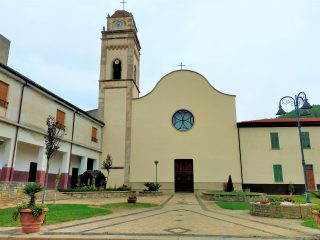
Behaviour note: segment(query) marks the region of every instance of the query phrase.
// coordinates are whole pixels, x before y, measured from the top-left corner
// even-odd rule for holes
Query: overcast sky
[[[223,92],[237,95],[237,121],[275,117],[280,97],[287,95],[294,95],[301,91],[305,91],[311,104],[320,104],[320,0],[314,0],[192,0],[128,0],[125,9],[133,14],[138,30],[138,35],[141,45],[141,67],[140,84],[141,96],[152,90],[161,77],[171,71],[179,69],[178,64],[182,61],[186,69],[197,71],[209,80],[213,87]],[[102,27],[106,24],[106,16],[123,7],[119,0],[0,0],[0,33],[12,41],[8,65],[43,86],[81,108],[85,110],[96,108],[98,101],[98,87],[100,52],[100,40]],[[284,110],[292,110],[291,105]]]

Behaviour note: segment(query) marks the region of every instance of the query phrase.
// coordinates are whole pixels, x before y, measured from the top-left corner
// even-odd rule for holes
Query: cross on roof
[[[126,2],[123,0],[119,3],[122,3],[123,7],[123,11],[124,9],[124,7],[127,2]]]
[[[187,66],[185,65],[183,65],[181,61],[180,65],[177,65],[181,67],[181,71],[183,67],[183,66]]]

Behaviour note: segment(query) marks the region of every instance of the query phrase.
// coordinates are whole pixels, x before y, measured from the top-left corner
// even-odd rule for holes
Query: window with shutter
[[[278,164],[277,165],[273,165],[274,177],[274,181],[277,182],[283,182],[282,166],[283,165]]]
[[[279,141],[279,137],[278,132],[272,132],[270,133],[271,145],[271,149],[280,149]]]
[[[98,142],[97,137],[97,128],[93,127],[92,128],[92,135],[91,140],[94,142]]]
[[[1,81],[0,82],[0,107],[2,107],[7,108],[8,106],[7,97],[9,85],[8,84]]]
[[[61,111],[62,110],[57,109],[56,117],[57,127],[62,128],[66,127],[65,126],[64,124],[65,122],[65,112]]]
[[[302,145],[304,149],[310,149],[311,147],[309,135],[309,132],[302,132]]]

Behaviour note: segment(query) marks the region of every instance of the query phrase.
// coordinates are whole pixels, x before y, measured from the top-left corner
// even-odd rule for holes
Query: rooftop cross
[[[123,7],[123,11],[124,9],[124,7],[127,2],[126,2],[123,0],[119,3],[122,3]]]
[[[180,65],[177,65],[181,67],[181,71],[183,67],[183,66],[187,66],[185,65],[183,65],[181,61]]]

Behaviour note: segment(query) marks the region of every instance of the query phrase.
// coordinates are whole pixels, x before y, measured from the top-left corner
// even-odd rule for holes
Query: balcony
[[[0,99],[0,107],[7,108],[8,108],[8,105],[10,103],[4,100]]]
[[[91,137],[91,141],[94,142],[96,142],[97,144],[98,140],[98,139],[94,137]]]

